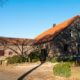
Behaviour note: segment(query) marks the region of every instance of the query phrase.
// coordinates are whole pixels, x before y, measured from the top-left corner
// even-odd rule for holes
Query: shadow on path
[[[27,72],[17,79],[18,80],[22,80],[33,71],[35,70],[43,64],[42,62],[41,64],[35,67]]]

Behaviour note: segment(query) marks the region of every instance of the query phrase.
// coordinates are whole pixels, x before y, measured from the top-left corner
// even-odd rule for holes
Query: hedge
[[[63,64],[58,64],[53,67],[53,69],[54,75],[62,77],[70,77],[71,75],[71,73],[70,64],[66,63],[61,63]]]
[[[74,57],[67,58],[63,57],[61,58],[59,57],[55,57],[57,58],[53,58],[49,60],[49,61],[53,63],[58,62],[62,62],[60,61],[67,62],[72,62],[76,61],[76,58]]]
[[[30,56],[29,54],[30,62],[35,62],[40,61],[39,54],[38,52],[31,52]]]
[[[21,55],[22,56],[14,55],[16,56],[5,58],[7,59],[9,64],[19,63],[26,62],[27,62],[27,58],[25,58],[25,57]]]

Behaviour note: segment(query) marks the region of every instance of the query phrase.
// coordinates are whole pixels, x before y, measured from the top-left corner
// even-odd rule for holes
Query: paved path
[[[33,63],[31,64],[26,64],[11,66],[6,67],[4,66],[0,66],[0,80],[55,80],[55,79],[53,75],[53,66],[56,64],[46,63],[41,64],[39,63]]]

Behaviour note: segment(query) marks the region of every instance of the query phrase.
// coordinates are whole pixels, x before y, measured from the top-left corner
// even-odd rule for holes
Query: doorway
[[[78,44],[78,55],[80,58],[80,44]]]
[[[47,53],[46,49],[41,49],[40,60],[42,61],[46,61]]]

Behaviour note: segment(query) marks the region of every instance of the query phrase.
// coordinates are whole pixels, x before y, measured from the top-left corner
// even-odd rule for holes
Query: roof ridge
[[[0,38],[7,39],[24,39],[24,40],[29,38],[21,38],[9,37],[0,36]],[[30,39],[28,40],[32,40],[34,39]]]
[[[39,40],[47,35],[55,34],[55,32],[59,32],[63,29],[65,28],[70,24],[78,17],[80,17],[80,15],[76,15],[78,16],[75,16],[59,24],[54,27],[51,28],[47,30],[35,38],[37,40]]]

